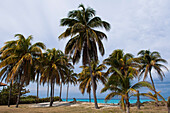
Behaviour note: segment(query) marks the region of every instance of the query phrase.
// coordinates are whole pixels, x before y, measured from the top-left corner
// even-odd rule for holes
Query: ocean
[[[97,99],[97,102],[100,103],[105,103],[112,104],[110,103],[118,104],[120,100],[121,99],[113,99],[106,101],[103,99]],[[89,99],[76,99],[77,101],[88,102],[89,102]],[[141,104],[143,102],[149,101],[153,101],[154,100],[146,99],[140,99]],[[137,101],[137,99],[130,99],[130,101],[129,99],[130,103],[136,103]],[[73,99],[68,99],[68,101],[73,101]],[[91,99],[91,102],[94,102],[94,99]],[[66,101],[66,99],[61,99],[64,101]]]

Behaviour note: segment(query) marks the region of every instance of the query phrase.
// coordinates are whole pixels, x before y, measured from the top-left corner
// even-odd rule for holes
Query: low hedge
[[[26,97],[21,97],[20,102],[22,104],[27,104],[36,103],[36,96],[28,96]],[[39,98],[38,101],[38,103],[46,102],[50,102],[50,98]],[[59,97],[54,97],[54,101],[59,101]]]

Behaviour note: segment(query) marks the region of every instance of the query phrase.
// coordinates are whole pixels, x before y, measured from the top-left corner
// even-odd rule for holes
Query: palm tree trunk
[[[53,83],[51,79],[51,87],[50,100],[50,107],[52,106],[52,102],[53,98],[52,100],[53,92]]]
[[[21,78],[23,79],[21,82],[21,84],[19,88],[19,93],[17,98],[16,107],[17,109],[19,104],[21,93],[21,92],[25,79],[25,77]]]
[[[137,90],[137,108],[140,109],[140,99],[139,90]]]
[[[91,89],[89,92],[89,101],[91,104]]]
[[[37,94],[36,105],[38,103],[39,95],[38,96],[39,92],[39,74],[38,72],[37,79]]]
[[[10,107],[10,102],[11,96],[12,84],[12,79],[10,83],[10,88],[8,101],[8,107]]]
[[[154,87],[154,91],[156,94],[156,90],[155,87],[151,73],[151,71],[149,71],[150,78],[152,83],[153,89]],[[156,95],[155,93],[156,99],[157,97],[156,104],[154,105],[159,106],[158,103],[157,93]]]
[[[47,99],[49,96],[49,80],[47,84],[48,85],[47,88]]]
[[[19,92],[20,84],[20,77],[21,73],[19,74],[17,80],[18,78],[17,83],[18,87],[17,85],[18,88],[18,92]]]
[[[89,53],[87,48],[87,50],[88,62],[90,71],[91,79],[93,89],[93,93],[95,106],[96,109],[99,109],[97,102],[96,93],[95,85],[94,80],[94,76],[93,78],[92,72],[90,60],[90,58]]]
[[[155,91],[156,91],[155,88],[155,87],[151,74],[150,70],[149,72],[150,77],[152,84],[152,85]]]
[[[169,95],[167,103],[168,113],[170,113],[170,97]]]
[[[126,95],[126,103],[127,109],[127,113],[130,113],[130,108],[129,97],[127,93]]]
[[[61,99],[62,87],[62,81],[60,81],[60,96],[59,100],[61,103]]]
[[[68,92],[69,88],[69,84],[68,82],[67,91],[66,101],[68,101]]]
[[[54,85],[54,79],[53,81],[53,97],[52,104],[54,101],[54,87],[55,83]]]

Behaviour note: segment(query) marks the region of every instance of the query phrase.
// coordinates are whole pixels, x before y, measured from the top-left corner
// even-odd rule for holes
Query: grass
[[[40,108],[31,108],[30,109],[29,104],[23,104],[18,107],[20,108],[15,108],[15,106],[13,105],[10,107],[4,106],[0,106],[0,113],[122,113],[122,110],[118,107],[103,107],[99,109],[94,109],[94,105],[82,105],[82,104],[79,106],[64,106],[56,107]],[[162,106],[156,107],[155,106],[150,104],[150,105],[147,104],[143,106],[142,105],[141,110],[139,110],[135,107],[131,107],[130,109],[131,113],[169,113],[167,112],[167,108],[166,106]]]

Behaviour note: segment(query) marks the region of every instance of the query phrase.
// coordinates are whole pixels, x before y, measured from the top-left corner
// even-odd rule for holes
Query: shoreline
[[[56,101],[52,103],[54,104],[52,105],[53,107],[66,106],[76,107],[76,106],[80,107],[84,106],[85,107],[93,107],[94,103],[92,102],[87,102],[77,101],[76,103],[70,102],[60,101],[62,102]],[[43,108],[50,107],[49,104],[50,106],[50,102],[42,102],[44,103],[39,103],[35,104],[37,103],[31,104],[30,103],[29,107],[34,108],[41,108],[42,107]],[[117,104],[110,104],[98,103],[98,105],[100,108],[111,107],[119,107],[119,105]]]

